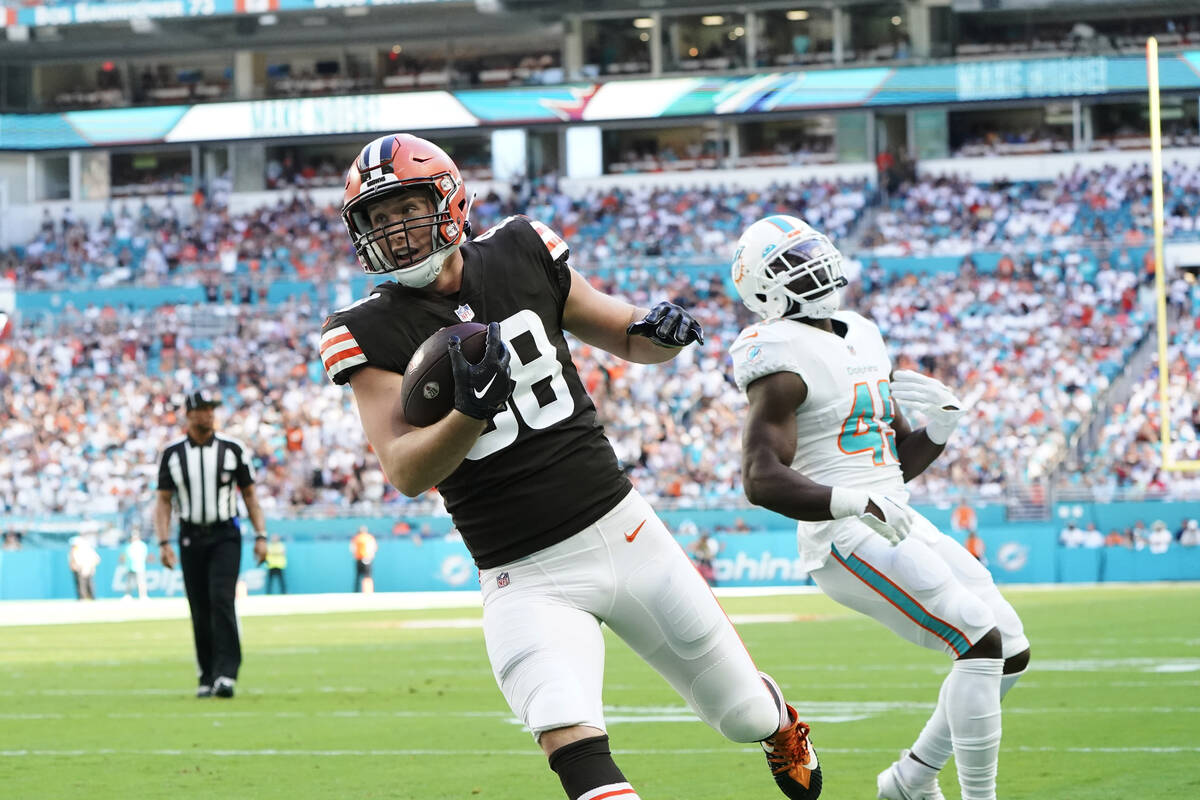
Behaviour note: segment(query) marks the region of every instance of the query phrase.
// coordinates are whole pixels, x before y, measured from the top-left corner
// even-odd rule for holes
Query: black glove
[[[514,388],[514,384],[510,377],[510,353],[501,338],[499,324],[493,321],[488,327],[484,353],[479,363],[473,364],[467,361],[461,350],[461,340],[457,337],[451,337],[448,346],[455,391],[454,408],[466,415],[476,419],[487,420],[503,409]]]
[[[665,301],[658,303],[641,321],[628,325],[627,334],[644,336],[656,344],[665,347],[676,348],[683,347],[693,342],[704,343],[702,326],[683,308],[675,304]]]

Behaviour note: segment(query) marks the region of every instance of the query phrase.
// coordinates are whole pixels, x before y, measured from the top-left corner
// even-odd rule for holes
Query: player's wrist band
[[[934,420],[928,421],[925,429],[925,433],[932,443],[940,446],[945,445],[949,437],[953,432],[957,426],[958,418],[948,423],[944,421]]]
[[[158,543],[160,547],[163,546],[169,546],[170,544],[170,540],[168,539],[161,539]]]
[[[833,487],[831,492],[830,505],[830,511],[832,519],[838,519],[853,516],[860,516],[865,513],[870,499],[868,492],[858,489],[852,489],[840,487]]]
[[[260,533],[255,536],[256,541],[259,540],[264,540],[264,541],[268,539],[268,536],[264,533]]]

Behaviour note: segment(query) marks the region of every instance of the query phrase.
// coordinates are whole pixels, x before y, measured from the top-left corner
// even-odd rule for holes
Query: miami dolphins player
[[[743,483],[749,501],[797,519],[800,558],[816,583],[831,599],[874,618],[913,644],[947,653],[953,660],[932,715],[910,748],[877,777],[878,797],[888,800],[943,800],[936,775],[954,754],[963,800],[994,800],[1001,729],[1000,700],[1026,669],[1030,650],[1020,619],[996,587],[988,571],[961,546],[909,506],[905,485],[937,459],[966,408],[941,381],[910,371],[895,371],[877,325],[860,315],[839,309],[839,290],[847,284],[841,254],[828,238],[797,217],[774,215],[755,222],[741,236],[732,262],[732,277],[743,303],[762,319],[744,330],[731,347],[735,380],[748,397],[749,407],[743,434]],[[913,431],[902,411],[925,416],[926,427]]]

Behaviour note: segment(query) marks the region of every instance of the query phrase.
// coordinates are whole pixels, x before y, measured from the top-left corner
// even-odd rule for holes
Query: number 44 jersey
[[[596,418],[595,409],[576,371],[560,323],[571,282],[567,244],[544,224],[519,216],[508,218],[460,248],[464,263],[461,291],[444,296],[413,290],[390,281],[377,286],[369,296],[327,317],[322,328],[321,357],[330,379],[342,386],[364,365],[402,374],[420,344],[440,328],[466,320],[500,323],[502,336],[511,354],[510,369],[515,388],[506,409],[495,416],[461,464],[438,487],[446,506],[480,569],[503,565],[570,537],[600,519],[632,488]]]
[[[792,468],[814,481],[822,484],[877,490],[907,498],[892,426],[894,406],[890,391],[891,362],[876,324],[855,313],[842,310],[833,316],[834,333],[794,320],[773,320],[755,324],[744,330],[731,347],[735,380],[743,392],[755,380],[776,372],[794,372],[802,377],[808,388],[806,399],[796,411],[797,442]]]
[[[820,484],[877,490],[907,502],[893,428],[894,404],[890,391],[891,362],[876,324],[857,314],[845,311],[834,313],[832,333],[802,322],[781,319],[759,323],[744,330],[731,347],[735,380],[743,392],[755,380],[777,372],[794,372],[802,377],[808,388],[806,400],[796,409],[797,442],[791,468]],[[851,553],[860,542],[877,534],[855,517],[823,522],[797,522],[800,568],[811,571],[825,564],[832,544],[844,553]]]

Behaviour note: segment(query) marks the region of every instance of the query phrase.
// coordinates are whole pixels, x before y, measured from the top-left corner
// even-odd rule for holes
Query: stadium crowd
[[[349,393],[328,384],[315,358],[318,323],[326,311],[351,299],[345,284],[358,273],[337,213],[300,196],[239,216],[216,204],[199,204],[193,216],[122,205],[91,228],[76,217],[48,218],[33,242],[6,254],[2,270],[19,286],[191,283],[208,286],[207,303],[145,310],[92,306],[19,320],[21,346],[8,348],[10,363],[0,374],[0,510],[37,514],[86,504],[98,512],[145,504],[154,485],[155,453],[181,430],[179,398],[194,385],[218,386],[226,398],[222,429],[250,444],[263,469],[260,495],[269,515],[289,509],[398,504],[419,513],[440,507],[436,494],[410,502],[387,485],[364,441]],[[741,500],[739,437],[744,400],[730,381],[727,347],[749,319],[726,285],[725,256],[745,223],[772,211],[798,212],[838,240],[850,237],[872,194],[868,185],[818,182],[749,192],[721,189],[610,191],[572,199],[545,182],[510,200],[490,195],[476,203],[477,231],[520,209],[560,230],[572,245],[572,262],[601,287],[645,305],[666,296],[693,309],[707,330],[707,343],[665,366],[632,365],[577,344],[576,361],[621,457],[643,494],[695,506]],[[999,496],[1007,485],[1048,478],[1063,456],[1072,432],[1097,412],[1096,399],[1119,373],[1149,326],[1142,269],[1130,260],[1098,258],[1089,250],[1014,255],[986,273],[965,258],[957,274],[931,281],[883,271],[867,252],[849,265],[854,276],[844,304],[879,322],[898,366],[928,371],[962,391],[974,408],[949,452],[913,486],[918,498],[962,493]],[[1110,421],[1104,452],[1119,438],[1133,466],[1111,469],[1096,461],[1067,481],[1090,484],[1111,472],[1116,488],[1159,489],[1161,484],[1196,487],[1156,472],[1157,450],[1143,435],[1145,396],[1137,393]],[[1116,208],[1135,213],[1135,191],[1119,182],[1142,177],[1114,172],[1058,180],[1058,190],[1079,201],[1091,191],[1122,197]],[[278,278],[311,280],[315,294],[267,304],[266,289]],[[1006,211],[1039,192],[1010,195],[995,187],[985,195],[990,208]],[[1177,438],[1195,443],[1198,411],[1185,401]],[[1200,342],[1181,341],[1180,357],[1195,373]],[[911,199],[948,189],[931,181],[914,188]],[[1034,236],[1028,225],[1004,225],[986,243],[1015,230]],[[1176,291],[1196,305],[1194,283]]]
[[[1032,181],[977,183],[960,176],[924,177],[899,187],[876,216],[872,228],[864,234],[863,244],[877,255],[965,255],[975,251],[1032,247],[1075,247],[1091,241],[1137,246],[1145,243],[1151,227],[1150,176],[1145,164],[1121,169],[1110,166],[1095,170],[1075,169],[1044,182]],[[1169,237],[1198,236],[1200,168],[1175,163],[1164,171],[1165,232]]]

